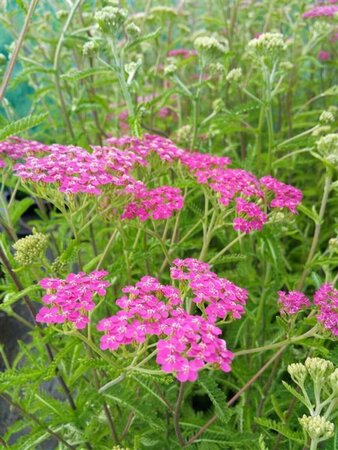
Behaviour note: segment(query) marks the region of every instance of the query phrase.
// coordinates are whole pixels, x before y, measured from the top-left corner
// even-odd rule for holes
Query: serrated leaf
[[[79,71],[77,70],[72,70],[62,75],[60,77],[69,81],[77,81],[96,75],[109,74],[115,79],[113,75],[113,71],[103,68],[92,68],[88,69]]]
[[[272,430],[276,431],[291,440],[296,442],[300,444],[304,442],[304,440],[303,433],[297,432],[295,432],[288,427],[287,425],[280,423],[278,423],[270,419],[264,418],[256,418],[256,423],[262,426]]]
[[[230,409],[227,404],[226,399],[224,392],[220,389],[214,379],[206,374],[201,374],[198,380],[198,382],[205,391],[209,397],[215,408],[216,413],[220,419],[223,423],[227,423],[232,415],[232,411]]]
[[[306,406],[307,406],[307,404],[305,398],[294,388],[287,383],[288,382],[282,381],[282,383],[287,390],[302,403]]]
[[[134,47],[144,42],[157,37],[159,34],[161,30],[161,27],[159,27],[153,32],[139,37],[130,43],[125,47],[125,51],[128,51]]]
[[[36,126],[43,122],[46,118],[48,114],[44,112],[44,114],[35,115],[31,115],[18,120],[9,124],[0,131],[0,141],[6,139],[6,138],[20,133]]]

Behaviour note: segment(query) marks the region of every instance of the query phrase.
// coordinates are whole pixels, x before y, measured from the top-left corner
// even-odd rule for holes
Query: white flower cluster
[[[267,56],[276,56],[285,51],[287,46],[281,33],[273,33],[270,32],[261,34],[258,38],[255,38],[249,41],[248,47],[258,55]]]
[[[198,52],[207,56],[212,57],[222,56],[224,54],[228,51],[228,42],[225,40],[221,42],[212,36],[203,36],[196,38],[194,42],[194,46]]]
[[[239,82],[242,77],[242,69],[240,68],[235,68],[231,70],[230,70],[227,75],[226,78],[227,81],[231,83],[233,82],[235,83]]]
[[[127,10],[116,7],[111,6],[107,6],[99,10],[95,14],[95,20],[98,24],[102,32],[106,33],[115,32],[119,30],[119,29],[124,23],[127,18],[128,14]]]
[[[318,442],[324,440],[328,439],[333,436],[334,432],[334,424],[321,416],[310,416],[302,415],[304,416],[298,420],[302,426],[304,430],[310,437],[312,439]]]
[[[317,142],[317,147],[319,152],[321,156],[327,160],[329,162],[333,164],[337,164],[338,162],[338,133],[330,133],[320,138]]]

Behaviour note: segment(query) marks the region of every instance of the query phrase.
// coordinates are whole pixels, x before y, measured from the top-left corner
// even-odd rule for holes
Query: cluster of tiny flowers
[[[22,139],[18,137],[11,137],[10,140],[0,142],[0,168],[5,166],[5,161],[1,157],[5,157],[12,161],[16,161],[38,153],[44,153],[48,151],[48,146],[40,142],[34,141],[30,141]]]
[[[307,11],[303,14],[303,18],[307,18],[326,17],[333,17],[337,12],[338,14],[338,6],[334,5],[324,5],[322,6],[316,6],[311,9]],[[332,3],[334,2],[329,2]]]
[[[281,313],[290,315],[295,314],[303,309],[310,307],[310,302],[308,298],[302,293],[298,291],[291,291],[287,293],[283,291],[278,291],[279,296],[278,301],[280,308]]]
[[[68,194],[84,193],[98,196],[102,194],[105,187],[109,186],[120,187],[119,194],[133,197],[122,215],[123,219],[138,217],[143,221],[150,217],[156,220],[169,218],[175,211],[183,208],[183,198],[179,189],[167,186],[163,186],[155,189],[148,190],[142,182],[135,179],[130,173],[135,166],[148,164],[143,157],[131,151],[110,147],[104,147],[94,146],[92,154],[79,147],[58,145],[44,146],[33,142],[31,150],[28,142],[21,154],[15,145],[7,143],[12,155],[26,156],[25,162],[14,165],[15,174],[25,180],[40,183],[53,184],[57,186],[60,192]],[[33,156],[27,156],[32,152],[44,152],[41,157]]]
[[[134,179],[131,170],[140,165],[145,167],[149,164],[148,157],[155,152],[164,163],[178,162],[183,165],[199,184],[207,184],[210,189],[215,192],[221,205],[228,206],[232,201],[236,201],[236,211],[239,216],[234,221],[235,229],[248,233],[253,230],[260,230],[267,219],[265,212],[255,202],[259,202],[271,208],[288,208],[294,215],[302,197],[302,192],[269,176],[264,177],[259,180],[251,173],[241,169],[231,169],[227,167],[231,162],[229,158],[224,156],[216,156],[195,151],[191,152],[178,147],[171,140],[155,135],[145,135],[143,139],[126,136],[119,138],[109,138],[105,147],[94,146],[91,153],[79,147],[53,144],[49,146],[38,143],[26,141],[21,151],[16,143],[2,143],[5,153],[20,157],[24,156],[24,162],[15,164],[14,168],[15,174],[25,180],[39,183],[52,184],[65,194],[83,193],[98,196],[108,191],[112,186],[119,195],[126,195],[129,202],[122,215],[124,219],[138,217],[142,220],[149,218],[164,220],[183,207],[183,199],[179,190],[168,185],[149,190],[142,181]],[[275,195],[273,199],[264,199],[270,196],[269,190]]]
[[[246,304],[247,294],[246,290],[237,286],[226,279],[218,277],[214,272],[210,271],[209,264],[191,258],[183,259],[174,259],[171,271],[171,278],[175,280],[185,280],[195,296],[191,300],[197,304],[206,303],[208,306],[204,309],[209,321],[215,322],[217,318],[224,319],[229,315],[233,318],[239,319],[244,312],[244,305]]]
[[[244,216],[235,218],[233,223],[235,231],[239,231],[249,233],[253,230],[261,230],[264,224],[267,220],[267,216],[256,203],[246,201],[244,198],[238,197],[236,200],[236,213]]]
[[[48,240],[47,236],[43,234],[38,232],[20,239],[16,243],[12,244],[15,251],[14,258],[20,265],[27,266],[35,263],[42,256],[46,249],[48,244]]]
[[[338,336],[338,290],[334,288],[332,284],[327,283],[322,285],[315,293],[313,302],[317,309],[317,319],[323,326],[325,328],[331,331],[334,336]],[[278,302],[281,308],[281,313],[285,314],[294,314],[305,308],[310,307],[309,299],[302,293],[298,291],[292,291],[288,293],[279,290],[279,295]]]
[[[171,279],[176,280],[187,280],[190,288],[195,296],[192,300],[200,305],[203,301],[210,304],[205,309],[205,316],[193,315],[184,309],[181,291],[177,288],[170,285],[162,285],[156,278],[145,276],[133,286],[128,286],[122,289],[124,295],[115,302],[121,309],[115,315],[101,320],[97,325],[97,329],[104,332],[100,342],[101,349],[117,350],[121,346],[146,342],[148,336],[158,336],[156,361],[164,372],[173,373],[181,382],[194,381],[198,378],[198,371],[207,365],[212,365],[226,372],[231,370],[230,365],[234,355],[227,349],[225,341],[220,338],[222,331],[215,324],[217,317],[225,318],[228,314],[235,318],[240,318],[244,311],[243,305],[247,295],[246,291],[236,286],[227,280],[220,278],[209,270],[209,265],[194,259],[174,260],[174,266],[171,271]]]
[[[180,162],[200,184],[207,184],[217,195],[220,203],[227,206],[239,195],[247,198],[264,199],[266,192],[270,197],[270,191],[275,195],[267,204],[272,208],[286,208],[295,214],[296,208],[301,201],[302,197],[301,191],[277,180],[270,176],[263,177],[259,180],[251,173],[241,169],[231,169],[227,167],[232,161],[227,157],[187,151],[178,147],[170,140],[159,136],[145,135],[142,140],[126,136],[119,138],[108,138],[108,144],[130,150],[143,158],[145,165],[148,156],[154,151],[163,162]],[[234,221],[235,228],[249,233],[250,231],[260,229],[266,221],[266,215],[257,204],[254,209],[254,202],[250,203],[251,207],[244,208],[244,200],[239,200],[238,211],[241,217]]]
[[[319,442],[331,438],[334,434],[334,424],[326,419],[325,417],[321,416],[309,416],[303,415],[303,417],[299,419],[299,421],[304,430],[310,437],[312,439]]]
[[[105,271],[95,271],[87,275],[82,272],[76,274],[72,273],[67,276],[65,280],[56,278],[47,278],[43,279],[39,282],[40,286],[47,290],[47,294],[42,297],[42,301],[49,307],[42,307],[39,311],[36,317],[36,321],[50,324],[71,323],[78,329],[82,329],[86,327],[89,322],[88,312],[94,309],[95,305],[93,298],[96,294],[102,296],[106,295],[106,289],[110,284],[102,278],[109,274]]]
[[[168,51],[167,56],[170,57],[175,57],[182,56],[184,60],[185,59],[192,57],[197,55],[197,52],[195,50],[185,49],[175,49]]]
[[[334,336],[338,336],[338,290],[333,288],[333,284],[323,284],[315,294],[314,297],[314,303],[318,308],[318,313],[317,317],[318,321],[322,324],[324,328],[331,330],[331,331]]]
[[[134,193],[135,200],[129,203],[121,216],[122,219],[131,219],[138,217],[142,222],[150,218],[155,219],[153,220],[167,219],[173,215],[174,211],[182,209],[183,205],[183,198],[180,192],[180,189],[168,186],[163,186],[149,190],[142,186]]]

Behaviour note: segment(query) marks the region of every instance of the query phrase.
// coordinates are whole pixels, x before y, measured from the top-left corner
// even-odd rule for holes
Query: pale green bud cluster
[[[306,378],[308,373],[306,367],[301,363],[294,363],[289,365],[287,369],[293,381],[297,384],[303,384]]]
[[[312,358],[308,357],[305,361],[305,366],[310,376],[315,383],[320,382],[324,382],[328,377],[334,370],[334,366],[332,362],[318,357]]]
[[[286,50],[287,46],[281,33],[273,33],[270,32],[262,34],[257,38],[250,40],[248,46],[250,50],[251,50],[256,54],[261,56],[274,57],[279,55]]]
[[[172,19],[176,17],[177,16],[177,12],[174,8],[163,6],[159,6],[152,8],[150,12],[153,15],[159,16],[162,19]]]
[[[185,125],[183,126],[177,130],[177,140],[181,143],[186,143],[190,141],[192,133],[192,127],[189,125]]]
[[[225,71],[223,64],[222,64],[218,62],[216,63],[211,63],[209,66],[209,71],[212,76],[219,75],[223,75]]]
[[[133,22],[132,22],[128,24],[125,29],[127,35],[130,40],[132,40],[136,38],[140,35],[141,31],[141,29]]]
[[[221,112],[224,108],[224,103],[222,99],[218,99],[214,100],[214,101],[212,105],[213,106],[213,110],[218,113],[219,112]]]
[[[177,70],[178,69],[176,64],[172,63],[171,63],[167,65],[166,65],[164,69],[164,75],[167,76],[172,76]]]
[[[294,64],[290,63],[292,62],[286,61],[282,61],[280,64],[280,69],[284,70],[285,71],[289,71],[293,69],[294,68]]]
[[[333,393],[338,394],[338,368],[336,369],[335,369],[333,373],[329,376],[328,380],[333,392]]]
[[[325,124],[330,124],[334,122],[335,121],[335,117],[334,114],[330,111],[323,111],[320,116],[319,118],[319,122]]]
[[[112,448],[112,450],[131,450],[127,447],[122,447],[118,445],[114,445]]]
[[[321,137],[317,142],[317,147],[319,152],[321,156],[327,160],[328,162],[333,163],[333,164],[338,163],[338,134],[336,133],[330,133],[325,136]]]
[[[328,439],[333,436],[334,432],[334,424],[321,416],[310,416],[302,415],[304,416],[298,420],[302,426],[304,430],[310,437],[312,439],[318,442]]]
[[[329,243],[329,249],[333,252],[338,252],[338,237],[335,237],[330,239],[328,245]]]
[[[111,6],[107,6],[99,10],[95,14],[95,21],[98,23],[99,27],[103,33],[114,33],[119,30],[126,20],[128,15],[127,10],[116,7]]]
[[[212,36],[203,36],[195,39],[194,46],[198,52],[210,58],[219,57],[228,52],[228,42],[225,40],[221,42]]]
[[[90,40],[83,45],[82,50],[83,55],[86,56],[94,55],[97,51],[99,47],[98,42],[95,40]]]
[[[227,73],[226,80],[231,83],[233,83],[231,82],[237,83],[241,80],[242,76],[242,69],[240,68],[235,68],[231,70]]]
[[[15,251],[14,258],[19,264],[23,266],[27,266],[32,264],[38,261],[46,250],[48,244],[48,240],[47,236],[41,233],[35,233],[19,240],[13,245]]]

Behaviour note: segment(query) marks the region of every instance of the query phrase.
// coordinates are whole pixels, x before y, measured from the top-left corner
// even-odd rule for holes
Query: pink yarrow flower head
[[[150,276],[145,276],[133,286],[127,286],[122,289],[124,295],[115,302],[122,309],[114,315],[103,319],[97,324],[97,329],[103,332],[99,347],[103,350],[118,350],[120,346],[144,343],[148,337],[153,336],[157,337],[157,354],[156,361],[165,372],[174,374],[180,382],[195,381],[198,376],[198,372],[207,365],[220,369],[225,372],[230,371],[233,355],[227,348],[226,343],[221,337],[222,331],[215,323],[216,319],[231,315],[235,318],[240,318],[243,312],[247,294],[245,290],[238,287],[229,281],[218,277],[215,273],[211,272],[208,264],[194,259],[190,258],[184,260],[176,259],[170,275],[173,280],[181,280],[189,283],[193,297],[192,301],[199,305],[203,302],[208,305],[202,315],[194,315],[184,309],[184,305],[182,293],[178,288],[170,285],[162,285],[158,279]],[[184,296],[188,295],[183,287]]]
[[[278,294],[279,294],[278,303],[280,306],[280,310],[282,314],[287,314],[291,315],[295,314],[304,309],[310,307],[310,302],[308,298],[302,293],[298,291],[291,291],[287,293],[283,291],[279,291]]]
[[[95,305],[93,299],[94,295],[105,296],[107,287],[111,284],[103,279],[108,273],[105,271],[95,271],[88,274],[81,272],[77,274],[72,273],[67,276],[65,280],[54,278],[47,278],[43,279],[39,282],[40,286],[47,290],[47,294],[42,297],[42,302],[49,306],[41,308],[36,317],[36,322],[53,323],[72,323],[78,329],[82,329],[86,327],[89,322],[88,316],[88,312],[94,309]]]
[[[316,6],[311,9],[307,11],[303,14],[303,18],[307,18],[328,17],[332,17],[338,13],[338,5],[323,5],[321,6]]]
[[[321,50],[320,52],[319,50],[318,57],[319,61],[323,61],[321,62],[327,61],[331,59],[331,53],[323,50]]]
[[[322,285],[317,291],[314,296],[314,303],[318,309],[317,319],[323,326],[325,328],[331,331],[334,336],[338,336],[338,290],[334,288],[332,284],[327,283]]]

